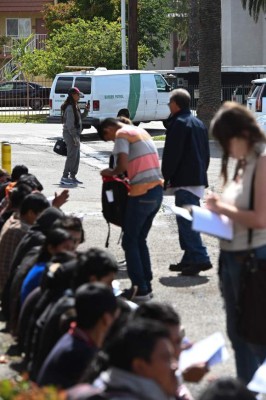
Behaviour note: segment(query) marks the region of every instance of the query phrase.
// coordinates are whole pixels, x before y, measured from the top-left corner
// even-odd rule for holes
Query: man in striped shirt
[[[148,301],[152,296],[152,272],[150,258],[146,240],[154,218],[160,207],[162,201],[163,191],[163,181],[160,169],[158,153],[150,135],[144,129],[126,124],[117,119],[109,118],[101,123],[98,129],[99,136],[106,141],[114,141],[114,148],[113,152],[115,160],[115,167],[105,169],[101,171],[101,176],[115,176],[127,171],[128,178],[130,183],[130,189],[123,227],[123,233],[122,246],[125,251],[128,273],[130,279],[133,287],[137,285],[137,291],[135,297],[135,301]]]

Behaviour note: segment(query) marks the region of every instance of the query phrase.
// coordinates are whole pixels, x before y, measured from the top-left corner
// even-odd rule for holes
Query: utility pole
[[[138,52],[137,31],[137,0],[127,0],[129,1],[128,6],[128,41],[129,55],[128,60],[130,70],[131,69],[138,69]]]
[[[126,57],[126,13],[125,0],[121,0],[121,41],[122,59],[122,69],[126,69],[127,68]]]

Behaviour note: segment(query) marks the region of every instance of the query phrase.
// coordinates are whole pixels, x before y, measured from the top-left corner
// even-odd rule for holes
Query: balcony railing
[[[45,49],[45,47],[47,36],[46,34],[34,34],[32,38],[29,41],[29,42],[26,47],[30,49],[32,51],[35,49]],[[11,54],[12,52],[13,47],[16,46],[17,42],[21,39],[25,39],[24,37],[18,36],[10,36],[8,42],[4,45],[3,46],[3,55],[6,56]]]

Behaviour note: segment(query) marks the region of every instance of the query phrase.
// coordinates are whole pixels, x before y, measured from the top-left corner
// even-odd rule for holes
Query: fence
[[[14,122],[35,121],[45,122],[47,117],[49,114],[49,98],[50,94],[51,80],[39,79],[30,83],[24,80],[4,81],[0,82],[0,122]]]
[[[227,101],[236,101],[242,104],[246,104],[246,101],[250,91],[252,85],[242,84],[235,84],[231,85],[223,85],[221,89],[221,103]],[[199,97],[199,90],[198,85],[189,85],[189,86],[185,88],[188,90],[191,96],[191,108],[195,110],[197,109],[197,104]]]
[[[10,122],[35,121],[45,122],[47,117],[49,114],[49,99],[51,80],[38,80],[38,82],[14,81],[4,82],[0,83],[0,122]],[[234,100],[239,102],[245,104],[249,90],[251,86],[246,84],[242,85],[223,85],[221,92],[221,102],[229,100]],[[197,85],[190,85],[186,88],[191,95],[191,109],[196,110],[199,97],[199,90]]]

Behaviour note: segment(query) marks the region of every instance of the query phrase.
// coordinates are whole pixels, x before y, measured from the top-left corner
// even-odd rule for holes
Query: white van
[[[51,88],[49,106],[50,104],[50,115],[47,122],[61,122],[61,114],[60,107],[67,97],[68,90],[72,87],[77,87],[85,96],[79,100],[79,108],[84,108],[86,103],[90,101],[90,111],[87,118],[83,120],[83,128],[97,127],[102,120],[109,117],[116,117],[119,111],[126,108],[129,112],[131,120],[135,123],[146,122],[153,120],[165,121],[169,115],[169,107],[168,107],[170,87],[162,75],[153,71],[125,70],[108,70],[105,68],[99,68],[92,71],[82,71],[62,73],[56,75]]]

